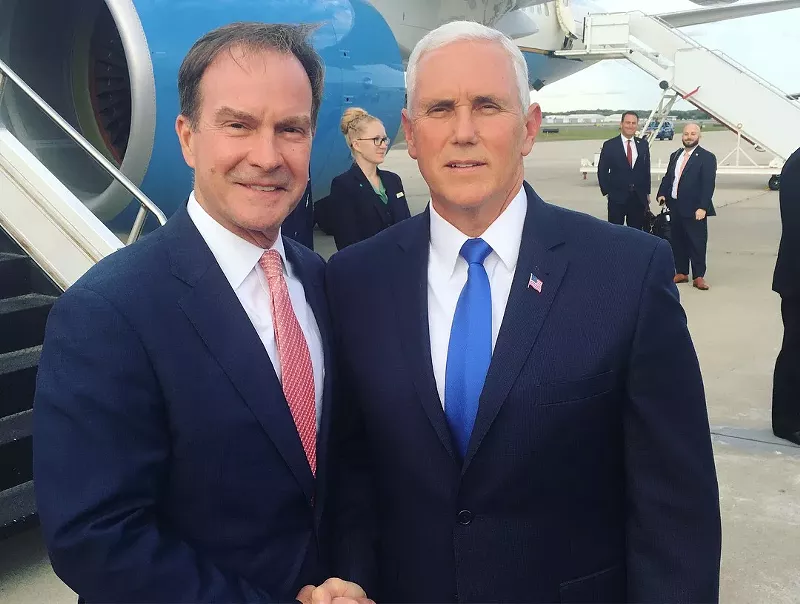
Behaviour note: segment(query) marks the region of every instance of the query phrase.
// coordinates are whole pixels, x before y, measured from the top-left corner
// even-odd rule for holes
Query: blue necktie
[[[493,250],[486,242],[479,238],[466,240],[459,253],[468,263],[468,279],[460,295],[455,312],[450,336],[446,367],[445,388],[445,413],[458,451],[464,459],[477,413],[480,397],[492,355],[492,312],[490,284],[483,262]]]

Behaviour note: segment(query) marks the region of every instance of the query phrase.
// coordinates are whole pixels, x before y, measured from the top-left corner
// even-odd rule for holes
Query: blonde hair
[[[363,109],[358,107],[351,107],[346,110],[343,115],[340,122],[340,129],[345,138],[348,145],[352,151],[352,143],[353,139],[351,134],[359,135],[367,124],[380,120]]]

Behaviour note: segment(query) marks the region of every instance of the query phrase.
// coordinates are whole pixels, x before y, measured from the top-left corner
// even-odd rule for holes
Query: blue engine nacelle
[[[327,195],[332,178],[348,168],[351,158],[338,127],[341,115],[348,106],[361,106],[382,120],[390,136],[399,131],[401,110],[405,100],[404,74],[400,52],[392,31],[378,11],[367,0],[6,0],[0,4],[0,56],[50,104],[126,174],[170,216],[187,197],[192,187],[192,174],[183,160],[173,126],[178,112],[177,73],[183,57],[197,38],[218,26],[237,21],[320,24],[311,40],[326,64],[325,92],[312,154],[310,173],[315,201]],[[61,180],[102,219],[129,225],[136,208],[127,192],[112,180],[21,94],[7,86],[3,122]]]

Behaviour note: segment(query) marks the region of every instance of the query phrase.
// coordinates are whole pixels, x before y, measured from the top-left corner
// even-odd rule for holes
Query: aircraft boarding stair
[[[36,518],[32,465],[32,439],[31,420],[37,368],[48,314],[57,297],[96,262],[124,245],[120,237],[111,232],[7,127],[3,119],[3,92],[13,85],[52,120],[63,132],[65,144],[75,144],[74,154],[86,152],[138,200],[142,209],[127,240],[132,243],[139,236],[148,212],[154,213],[161,225],[166,221],[164,214],[4,63],[0,60],[0,539],[26,526]]]
[[[590,60],[625,58],[658,80],[666,96],[670,90],[674,92],[670,104],[660,105],[661,122],[676,100],[684,99],[713,117],[743,139],[776,156],[768,165],[757,165],[739,146],[719,163],[719,172],[739,174],[778,174],[784,162],[800,144],[800,103],[723,53],[706,48],[679,30],[657,17],[636,11],[629,13],[594,14],[585,18],[582,49],[556,51],[556,56]],[[750,165],[741,165],[742,154],[749,159]],[[728,160],[735,156],[735,164],[728,164]]]

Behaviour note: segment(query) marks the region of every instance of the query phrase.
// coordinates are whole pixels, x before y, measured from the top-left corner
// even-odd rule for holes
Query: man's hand
[[[659,204],[660,205],[664,205],[664,204],[666,200],[665,196],[658,196],[657,200]]]
[[[299,593],[296,599],[303,604],[375,604],[366,597],[366,593],[359,585],[336,578],[330,578],[321,585],[317,587],[309,585],[305,586]]]
[[[706,214],[707,216],[706,210],[702,209],[698,209],[696,212],[695,216],[697,221],[700,221],[706,218]]]

